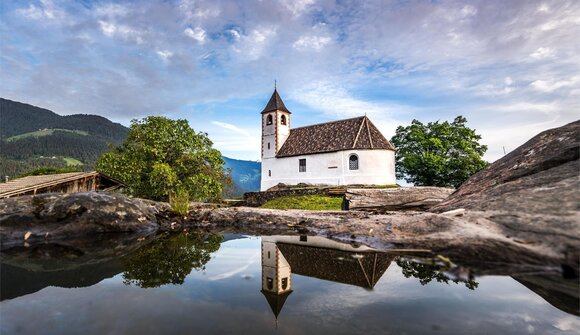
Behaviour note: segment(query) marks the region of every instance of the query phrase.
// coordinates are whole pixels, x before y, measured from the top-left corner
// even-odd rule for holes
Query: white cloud
[[[537,59],[541,59],[553,57],[555,53],[551,48],[547,47],[541,47],[537,49],[532,53],[531,52],[530,57]]]
[[[195,40],[200,44],[204,44],[206,39],[207,34],[205,30],[199,27],[194,28],[196,29],[187,28],[184,30],[184,34],[189,37]]]
[[[107,21],[99,20],[100,29],[103,34],[108,37],[119,37],[125,40],[132,41],[138,44],[142,44],[144,41],[144,33],[138,30],[126,25],[121,25]]]
[[[112,3],[99,4],[95,9],[95,14],[98,16],[102,16],[110,18],[121,17],[125,16],[130,13],[130,9],[124,5]]]
[[[311,5],[315,3],[315,0],[279,0],[281,4],[285,7],[290,11],[291,11],[294,16],[298,16],[304,13]]]
[[[229,123],[217,121],[212,121],[212,124],[225,129],[230,130],[242,135],[249,136],[250,136],[249,132],[246,130]]]
[[[383,102],[371,102],[354,97],[343,87],[336,83],[325,81],[321,81],[308,86],[292,94],[292,98],[306,105],[315,110],[320,111],[328,120],[335,120],[355,117],[367,115],[384,134],[388,138],[394,135],[394,129],[402,123],[394,118],[396,116],[408,116],[419,110],[409,106]]]
[[[531,83],[530,86],[537,91],[545,93],[550,93],[557,90],[563,88],[575,86],[576,84],[580,83],[580,76],[576,76],[569,79],[563,80],[536,80]]]
[[[30,19],[36,20],[45,19],[51,20],[61,18],[65,15],[63,12],[57,8],[51,0],[40,0],[40,7],[33,4],[29,4],[28,8],[19,10],[20,14]]]
[[[239,156],[253,157],[259,156],[260,147],[261,145],[261,136],[260,129],[253,128],[243,128],[229,123],[218,121],[210,121],[214,128],[209,128],[208,132],[216,148],[230,157],[234,156],[241,157]],[[251,153],[251,155],[249,156],[243,153]],[[258,124],[253,126],[261,126]]]
[[[171,51],[167,50],[159,50],[158,52],[157,50],[157,55],[163,60],[167,60],[174,55],[173,54]]]
[[[293,43],[293,47],[298,50],[312,49],[316,51],[320,51],[322,49],[331,42],[331,38],[327,36],[302,36],[297,40]]]
[[[233,50],[243,59],[253,61],[251,60],[256,60],[263,56],[266,51],[267,46],[271,43],[276,35],[276,29],[272,27],[258,27],[252,30],[249,35],[242,35],[238,42],[233,46]]]
[[[228,32],[236,41],[240,39],[241,37],[240,33],[236,30],[235,29],[231,29],[229,30],[228,31]]]

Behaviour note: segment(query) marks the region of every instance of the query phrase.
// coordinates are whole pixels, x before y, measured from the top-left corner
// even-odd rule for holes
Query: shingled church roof
[[[386,271],[393,260],[395,256],[379,252],[361,252],[354,257],[355,253],[341,250],[313,247],[283,243],[277,243],[278,247],[291,267],[291,273],[346,284],[353,285],[368,289],[372,289]]]
[[[266,106],[262,112],[262,114],[265,113],[277,110],[286,112],[291,113],[285,106],[283,102],[276,89],[274,89],[274,91],[269,101]]]
[[[291,129],[288,137],[278,152],[277,157],[287,157],[301,155],[357,149],[372,149],[395,150],[395,147],[387,140],[370,120],[365,116],[355,118],[313,125],[305,127]]]

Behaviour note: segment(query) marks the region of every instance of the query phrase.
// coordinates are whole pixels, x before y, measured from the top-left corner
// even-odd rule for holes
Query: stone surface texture
[[[349,188],[345,194],[343,205],[344,209],[353,210],[360,210],[380,212],[399,210],[426,210],[441,202],[454,192],[453,188],[430,187],[403,187],[399,188],[375,189]]]
[[[32,196],[24,196],[4,199],[0,200],[0,239],[2,243],[2,250],[15,244],[31,243],[85,236],[90,234],[120,232],[143,233],[157,231],[156,213],[164,208],[163,203],[158,204],[154,202],[140,199],[129,198],[120,194],[103,192],[82,192],[84,193],[63,194],[49,193]]]

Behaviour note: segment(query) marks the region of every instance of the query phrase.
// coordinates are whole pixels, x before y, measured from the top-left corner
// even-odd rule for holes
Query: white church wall
[[[264,191],[271,187],[281,183],[292,185],[303,183],[322,185],[374,184],[379,185],[396,183],[395,172],[395,163],[394,150],[347,150],[342,151],[281,158],[263,158],[262,163],[262,175],[261,190]],[[359,157],[359,170],[349,170],[349,157],[352,153]],[[299,172],[299,159],[306,159],[306,172]]]

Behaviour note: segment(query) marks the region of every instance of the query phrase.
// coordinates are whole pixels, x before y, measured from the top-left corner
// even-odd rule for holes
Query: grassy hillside
[[[84,131],[77,130],[61,129],[40,129],[42,130],[35,131],[13,136],[6,139],[6,141],[13,141],[18,140],[29,137],[40,137],[45,136],[52,135],[57,131],[74,133],[79,135],[86,136],[88,135],[88,132]]]

